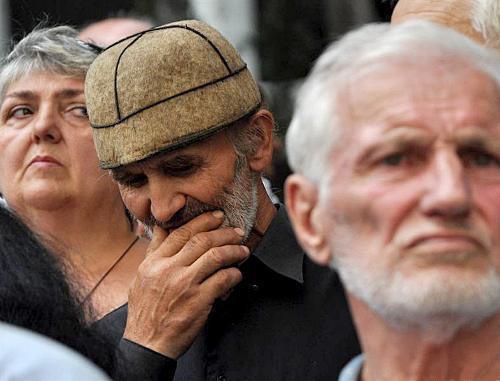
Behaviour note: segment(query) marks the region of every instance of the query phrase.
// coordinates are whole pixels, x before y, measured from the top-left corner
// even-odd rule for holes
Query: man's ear
[[[256,138],[258,139],[259,143],[252,155],[247,158],[250,169],[255,172],[263,172],[266,167],[272,162],[273,144],[273,139],[274,119],[272,113],[265,109],[261,109],[252,116],[249,127],[257,134]]]
[[[332,256],[329,246],[326,234],[326,229],[321,218],[321,212],[317,187],[309,180],[303,176],[298,174],[292,174],[287,179],[285,183],[285,201],[291,222],[298,240],[303,248],[313,260],[319,264],[324,265],[329,264]]]

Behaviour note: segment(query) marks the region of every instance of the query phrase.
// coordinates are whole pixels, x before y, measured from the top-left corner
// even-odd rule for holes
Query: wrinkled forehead
[[[4,91],[1,95],[0,100],[0,106],[10,99],[21,99],[32,100],[39,99],[42,95],[57,99],[65,99],[79,97],[84,99],[84,77],[72,76],[49,71],[35,70],[20,76],[6,85]]]
[[[18,87],[30,87],[30,79],[45,76],[50,77],[55,80],[63,81],[68,80],[72,81],[74,86],[79,85],[83,90],[85,75],[82,71],[81,75],[77,75],[74,73],[68,73],[56,67],[38,67],[34,65],[25,64],[27,65],[21,65],[4,67],[0,73],[0,104],[3,103],[8,92],[12,91],[13,88]]]
[[[340,88],[338,100],[341,116],[347,117],[352,120],[382,116],[396,104],[411,104],[417,102],[435,102],[446,101],[452,104],[459,103],[474,108],[479,108],[489,114],[493,112],[497,113],[499,97],[499,87],[497,83],[492,77],[461,59],[453,59],[446,57],[431,59],[424,59],[415,61],[414,57],[391,58],[378,62],[361,65],[344,83]]]

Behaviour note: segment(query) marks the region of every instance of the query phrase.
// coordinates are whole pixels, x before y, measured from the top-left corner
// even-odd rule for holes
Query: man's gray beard
[[[430,333],[436,342],[446,341],[458,330],[465,327],[476,327],[482,322],[500,311],[500,276],[493,267],[480,277],[475,274],[465,274],[463,278],[454,280],[445,274],[440,274],[438,269],[420,271],[416,274],[405,275],[398,271],[392,272],[382,269],[375,269],[363,264],[359,257],[350,252],[347,234],[340,238],[338,233],[332,239],[332,252],[334,257],[330,265],[337,270],[347,290],[366,304],[392,326],[398,329],[414,329]]]
[[[156,225],[168,230],[174,229],[185,224],[197,216],[209,211],[220,210],[224,212],[225,218],[222,227],[240,227],[244,232],[243,243],[247,240],[255,223],[257,211],[257,186],[260,175],[248,169],[246,157],[238,155],[235,162],[235,167],[232,185],[224,187],[222,194],[218,195],[212,204],[207,204],[199,201],[191,197],[187,197],[186,205],[179,211],[167,222],[157,221],[152,217],[145,222],[145,228],[146,234],[150,239],[152,236],[152,228]]]
[[[252,171],[248,167],[246,157],[238,155],[235,164],[235,171],[232,189],[225,189],[219,204],[223,207],[225,215],[225,220],[222,226],[240,227],[244,232],[243,243],[247,240],[255,223],[256,219],[258,203],[257,200],[257,185],[261,175]]]

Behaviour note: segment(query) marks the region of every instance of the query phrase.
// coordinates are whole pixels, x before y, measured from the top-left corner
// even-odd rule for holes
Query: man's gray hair
[[[286,138],[286,145],[289,162],[294,171],[307,177],[317,185],[321,185],[328,171],[331,154],[343,129],[349,128],[340,117],[338,109],[342,101],[339,95],[347,84],[352,84],[359,72],[375,65],[386,66],[395,61],[403,61],[405,65],[418,65],[419,63],[453,59],[469,64],[492,78],[496,83],[500,85],[500,56],[497,52],[483,47],[455,31],[423,20],[413,20],[394,26],[383,24],[370,24],[348,34],[340,40],[330,45],[320,57],[296,97],[295,110]]]
[[[78,32],[70,26],[58,26],[50,28],[36,28],[15,45],[13,49],[1,63],[0,78],[0,103],[2,103],[7,89],[11,84],[27,74],[39,71],[60,74],[83,79],[89,66],[98,54],[98,48],[80,41],[76,37]]]
[[[473,28],[482,34],[487,46],[499,49],[500,47],[500,2],[497,0],[473,0],[472,9],[471,21]]]

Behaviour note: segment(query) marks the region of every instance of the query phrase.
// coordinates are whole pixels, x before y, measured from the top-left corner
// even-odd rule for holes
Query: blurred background
[[[156,25],[189,18],[203,20],[221,31],[238,49],[261,85],[268,103],[276,118],[278,129],[278,138],[274,163],[268,174],[274,193],[282,200],[282,182],[289,172],[280,142],[285,133],[291,116],[293,94],[303,77],[307,74],[315,60],[327,44],[343,33],[361,24],[377,21],[388,21],[390,13],[390,1],[376,0],[105,0],[72,1],[68,0],[0,0],[0,57],[8,52],[10,46],[42,21],[48,25],[68,24],[80,29],[92,22],[111,17],[133,17],[144,18]]]

